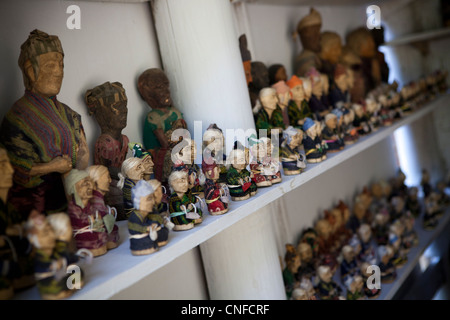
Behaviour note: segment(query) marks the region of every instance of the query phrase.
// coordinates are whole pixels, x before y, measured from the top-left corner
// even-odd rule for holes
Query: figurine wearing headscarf
[[[303,80],[294,75],[285,83],[290,87],[291,98],[288,105],[288,110],[289,122],[291,126],[296,127],[301,129],[304,121],[306,117],[313,117],[308,101],[306,97]]]
[[[91,251],[94,257],[102,255],[107,252],[107,235],[101,213],[92,206],[91,202],[94,185],[86,170],[82,170],[72,169],[65,179],[64,183],[66,192],[70,200],[67,212],[70,218],[74,234],[74,238],[78,249],[85,248]]]
[[[324,149],[322,145],[316,142],[316,138],[318,133],[317,128],[317,123],[310,118],[306,118],[303,127],[304,132],[306,133],[303,140],[303,144],[307,161],[307,162],[316,163],[326,159],[326,154]]]

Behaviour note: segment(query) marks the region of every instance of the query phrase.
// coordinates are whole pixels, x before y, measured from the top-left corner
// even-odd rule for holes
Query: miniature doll
[[[352,109],[344,109],[343,112],[343,128],[344,136],[343,138],[346,145],[355,143],[359,138],[359,136],[357,130],[353,125],[353,121],[355,116],[354,110]]]
[[[163,70],[156,68],[151,68],[146,70],[139,76],[137,86],[141,96],[151,109],[146,118],[143,130],[143,144],[146,150],[150,152],[154,161],[155,178],[162,182],[166,182],[171,170],[171,148],[179,141],[172,141],[171,136],[173,128],[179,128],[188,129],[182,113],[176,108],[172,104],[169,80]]]
[[[430,230],[434,229],[437,225],[438,223],[438,214],[441,209],[438,203],[439,197],[439,195],[435,192],[433,190],[425,200],[424,206],[425,206],[424,214],[422,219],[423,223],[423,228],[426,230]]]
[[[202,158],[209,157],[213,157],[215,161],[219,168],[219,175],[218,182],[226,185],[226,160],[224,135],[221,129],[214,123],[208,127],[203,135]]]
[[[106,82],[86,91],[85,96],[85,101],[87,105],[89,115],[93,116],[100,127],[101,133],[95,142],[94,155],[94,164],[106,166],[110,172],[111,179],[111,185],[107,194],[105,194],[105,204],[115,207],[118,212],[119,220],[125,220],[123,208],[123,199],[122,190],[116,186],[119,180],[118,174],[127,155],[128,149],[129,138],[121,133],[127,124],[127,114],[128,114],[126,93],[121,83],[117,82]]]
[[[365,284],[363,288],[365,294],[367,298],[372,299],[377,299],[381,292],[381,288],[376,288],[375,284],[372,282],[373,283],[368,282],[370,276],[371,278],[372,274],[371,270],[369,267],[373,264],[371,264],[367,262],[362,262],[360,268],[360,273],[362,277]],[[369,288],[369,284],[371,287],[373,288]]]
[[[353,126],[356,128],[358,135],[365,135],[370,134],[372,130],[367,117],[366,116],[362,105],[354,103],[352,106],[353,109],[355,114],[353,122]]]
[[[158,232],[161,228],[158,222],[151,220],[148,213],[152,212],[155,203],[153,195],[154,190],[149,183],[144,180],[140,180],[133,186],[131,190],[133,206],[134,208],[130,214],[128,220],[128,226],[130,242],[130,248],[132,255],[147,255],[158,251],[158,246],[157,242],[158,236]]]
[[[91,251],[94,257],[102,255],[107,252],[107,245],[108,239],[107,234],[101,213],[92,205],[91,200],[93,196],[94,183],[86,170],[82,170],[72,169],[65,179],[65,189],[70,200],[67,212],[70,218],[74,234],[74,238],[78,249],[85,248]]]
[[[154,200],[154,207],[152,211],[147,215],[151,220],[156,221],[159,225],[161,230],[157,231],[158,236],[157,241],[158,247],[161,247],[167,244],[170,230],[173,230],[174,224],[170,220],[170,216],[168,210],[168,203],[162,201],[165,194],[163,190],[163,186],[161,182],[155,179],[150,179],[152,180],[147,181],[154,190],[153,196]]]
[[[339,34],[335,32],[331,31],[325,31],[321,33],[321,37],[320,41],[321,45],[321,49],[319,55],[321,59],[321,67],[320,71],[325,74],[328,78],[332,78],[333,74],[336,64],[340,61],[342,53],[342,40]]]
[[[345,300],[341,295],[342,289],[337,283],[332,280],[333,275],[329,266],[322,265],[318,267],[317,272],[319,279],[319,283],[317,286],[319,300]]]
[[[173,229],[175,231],[180,231],[192,229],[194,225],[202,222],[202,211],[196,204],[198,199],[189,192],[188,169],[182,166],[180,167],[175,167],[169,177],[168,181],[171,188],[173,190],[169,198],[169,210],[171,221],[175,225]]]
[[[226,213],[228,210],[228,199],[222,185],[218,183],[219,175],[219,167],[213,158],[210,157],[203,160],[202,165],[202,170],[205,175],[206,179],[204,191],[205,193],[205,198],[208,208],[209,213],[212,215],[220,215]]]
[[[273,88],[264,88],[260,90],[259,99],[259,104],[257,103],[256,109],[258,110],[255,115],[255,126],[258,132],[258,136],[264,135],[261,130],[267,130],[265,136],[270,136],[273,134],[272,130],[277,130],[277,134],[279,135],[285,127],[282,110],[279,105],[279,102],[276,90]]]
[[[310,13],[302,18],[297,25],[296,34],[300,36],[302,51],[296,58],[294,64],[294,68],[296,76],[303,76],[311,67],[315,67],[317,69],[321,69],[321,60],[319,56],[321,49],[321,40],[320,42],[321,35],[322,19],[320,13],[312,7]]]
[[[372,244],[373,236],[371,226],[366,223],[362,223],[357,230],[357,234],[360,240],[361,246],[361,251],[358,257],[360,261],[367,262],[371,264],[376,264],[376,253],[373,245]]]
[[[44,215],[32,209],[25,226],[27,232],[27,236],[30,242],[36,250],[34,266],[36,283],[41,298],[45,300],[57,300],[66,298],[72,295],[75,291],[68,288],[67,283],[69,275],[66,271],[67,262],[64,257],[56,254],[55,250],[56,240],[56,236],[50,224]]]
[[[134,208],[131,199],[131,189],[139,180],[143,180],[144,176],[145,169],[141,158],[133,157],[125,159],[122,165],[121,170],[119,174],[120,179],[117,186],[122,189],[123,197],[124,214],[128,217],[131,212]]]
[[[25,94],[18,100],[14,104],[5,115],[0,127],[0,141],[8,153],[11,164],[14,169],[14,177],[8,200],[17,212],[21,213],[23,221],[27,219],[30,212],[33,208],[42,213],[60,212],[67,209],[67,199],[64,192],[63,175],[69,172],[72,168],[85,169],[89,161],[89,149],[87,145],[86,138],[80,115],[68,106],[57,99],[63,80],[63,65],[64,52],[59,38],[36,29],[29,33],[27,40],[21,45],[19,60],[19,66],[22,71],[25,88]]]
[[[290,121],[288,113],[289,112],[288,107],[288,105],[290,101],[291,96],[290,91],[290,87],[287,85],[285,81],[280,80],[272,85],[271,87],[275,89],[277,93],[278,99],[278,105],[281,109],[283,118],[283,128],[285,128],[290,125]]]
[[[319,246],[319,254],[322,255],[330,253],[331,246],[332,246],[331,240],[332,240],[330,236],[331,236],[332,228],[328,220],[324,218],[322,218],[317,221],[314,227],[316,231],[318,236]]]
[[[303,82],[300,78],[294,75],[285,83],[290,87],[291,98],[288,105],[288,110],[289,122],[291,126],[301,128],[303,124],[306,117],[312,118],[313,114],[310,109],[308,101],[305,97],[305,91],[304,87]]]
[[[317,124],[310,118],[306,118],[303,125],[303,129],[307,135],[304,136],[303,143],[304,149],[306,156],[307,162],[313,163],[317,163],[322,161],[326,159],[325,151],[322,144],[316,142],[317,134]]]
[[[396,220],[389,226],[388,243],[393,250],[392,262],[395,267],[399,268],[403,266],[408,260],[405,250],[403,250],[403,238],[404,226],[400,220]]]
[[[392,247],[388,245],[379,245],[377,248],[377,252],[379,259],[379,263],[378,265],[380,269],[381,283],[391,283],[396,279],[397,275],[396,269],[392,262],[392,259],[394,252]]]
[[[290,299],[293,300],[310,300],[307,293],[304,289],[300,288],[294,288],[292,291]]]
[[[287,81],[287,73],[285,67],[281,64],[273,64],[268,67],[269,85],[271,86],[280,81]]]
[[[329,102],[333,108],[348,108],[347,97],[348,83],[347,78],[346,67],[341,64],[337,64],[334,71],[333,76],[333,81],[329,91]]]
[[[271,186],[272,182],[271,175],[276,172],[272,171],[268,173],[265,172],[265,168],[269,167],[271,160],[269,155],[269,151],[266,149],[267,145],[262,139],[256,139],[253,134],[249,139],[249,143],[251,156],[249,166],[252,173],[252,180],[258,188]]]
[[[375,214],[373,226],[375,240],[378,245],[386,245],[388,242],[388,229],[389,215],[384,213],[379,213]]]
[[[381,104],[374,99],[374,98],[369,97],[365,99],[366,112],[366,116],[368,120],[369,126],[371,127],[372,131],[377,131],[382,124],[381,118],[380,115]]]
[[[106,166],[100,165],[92,165],[87,168],[87,171],[94,184],[92,195],[90,202],[94,210],[98,211],[101,215],[106,229],[108,239],[107,242],[107,249],[109,250],[117,247],[120,239],[118,226],[115,222],[117,217],[117,213],[115,207],[111,207],[104,202],[104,197],[109,191],[111,180],[110,174]]]
[[[256,105],[257,101],[259,97],[260,90],[267,87],[270,87],[269,80],[268,70],[266,66],[263,62],[259,61],[251,61],[251,72],[252,82],[248,84],[250,99],[252,110]]]
[[[311,227],[306,229],[302,232],[301,237],[300,243],[304,242],[305,243],[310,244],[313,255],[313,260],[317,259],[319,255],[319,249],[320,251],[319,244],[319,237],[317,231],[313,228]]]
[[[344,140],[339,136],[338,127],[338,118],[335,112],[329,112],[325,117],[325,125],[321,133],[323,140],[327,143],[328,149],[327,147],[327,152],[337,152],[344,149],[345,145]]]
[[[356,196],[354,201],[353,208],[353,214],[349,219],[349,220],[348,224],[350,229],[355,233],[362,223],[368,223],[367,210],[366,204],[364,202],[360,196]]]
[[[280,147],[280,154],[284,175],[293,175],[300,174],[306,167],[306,158],[299,150],[301,146],[303,139],[303,130],[290,126],[283,131],[283,141]]]
[[[322,121],[327,113],[329,113],[330,109],[328,105],[324,103],[324,99],[322,98],[323,94],[323,89],[322,78],[319,72],[315,68],[311,68],[306,74],[305,76],[308,77],[311,81],[312,94],[309,103],[310,108],[313,114],[315,119],[319,121]]]
[[[313,253],[311,246],[311,245],[305,242],[300,242],[297,246],[297,251],[300,256],[301,262],[302,262],[300,267],[298,271],[298,276],[299,274],[298,280],[301,280],[301,276],[302,277],[310,278],[315,275],[315,269]]]
[[[154,163],[150,153],[144,150],[142,144],[138,143],[129,143],[128,146],[129,148],[132,152],[133,156],[142,159],[142,164],[144,168],[144,170],[143,179],[147,181],[154,178],[154,169],[153,171]]]
[[[303,277],[300,282],[300,284],[299,288],[304,290],[307,296],[308,300],[317,300],[317,294],[312,282],[310,278],[304,277]]]
[[[253,173],[246,169],[248,163],[248,159],[244,150],[240,148],[236,148],[231,151],[229,155],[228,160],[231,165],[227,170],[227,175],[226,180],[227,184],[230,194],[232,201],[238,201],[245,200],[256,194],[258,188],[256,183],[253,179]]]
[[[409,249],[418,245],[418,237],[417,233],[414,228],[415,224],[415,219],[413,215],[409,213],[406,213],[401,219],[402,223],[404,226],[404,231],[402,237],[402,248],[405,250],[406,254],[409,250]]]
[[[358,274],[359,275],[351,276],[347,277],[345,281],[345,286],[347,289],[346,299],[349,300],[363,300],[367,299],[365,293],[364,289],[365,283],[362,276]]]
[[[287,299],[291,299],[292,292],[295,287],[298,286],[296,278],[296,275],[301,265],[301,260],[299,255],[296,251],[294,246],[290,244],[286,244],[286,251],[284,259],[286,265],[283,271],[283,282],[284,282]]]
[[[341,251],[341,252],[343,259],[340,265],[340,276],[342,281],[344,282],[346,277],[352,277],[358,274],[359,274],[359,270],[357,261],[355,253],[353,247],[349,245],[344,245]]]

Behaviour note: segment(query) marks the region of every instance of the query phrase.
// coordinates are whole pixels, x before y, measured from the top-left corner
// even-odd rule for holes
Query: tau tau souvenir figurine
[[[337,152],[344,149],[345,145],[344,140],[339,136],[338,129],[338,123],[342,118],[342,113],[337,108],[332,111],[337,110],[340,117],[339,120],[336,112],[332,112],[328,113],[325,117],[325,125],[321,132],[322,138],[327,144],[328,148],[327,147],[327,152]]]
[[[368,119],[365,114],[363,106],[360,104],[354,104],[353,103],[352,108],[354,111],[355,115],[352,123],[358,134],[362,136],[371,133],[372,129],[369,123]]]
[[[72,169],[65,179],[65,189],[70,200],[67,212],[70,218],[76,244],[78,249],[84,248],[90,250],[94,257],[102,255],[107,252],[107,234],[101,213],[92,206],[91,201],[93,194],[94,185],[87,171],[83,170]]]
[[[394,254],[393,248],[388,245],[379,245],[377,248],[377,252],[379,260],[379,264],[378,265],[380,269],[381,283],[392,283],[396,279],[397,275],[396,269],[392,262],[392,258]]]
[[[155,203],[153,195],[154,190],[148,182],[144,180],[140,180],[131,188],[132,199],[134,208],[130,214],[128,220],[128,227],[130,243],[130,250],[133,255],[147,255],[156,252],[158,249],[157,238],[158,240],[158,232],[162,227],[155,221],[151,220],[148,213],[152,212]]]
[[[257,190],[257,185],[252,178],[253,173],[246,168],[249,163],[245,150],[238,148],[234,148],[230,153],[228,157],[228,162],[231,164],[227,170],[226,182],[229,189],[230,195],[232,200],[235,201],[245,200],[256,194]]]
[[[367,299],[364,289],[365,285],[365,283],[362,276],[358,274],[354,276],[350,276],[345,279],[345,286],[347,289],[346,299],[349,300],[363,300]]]
[[[283,141],[280,147],[280,156],[282,164],[284,175],[293,175],[300,174],[306,167],[306,157],[300,152],[300,148],[302,144],[303,138],[303,132],[301,129],[290,126],[283,131]]]
[[[333,81],[329,93],[329,102],[333,108],[340,108],[347,107],[348,109],[347,98],[348,82],[346,68],[343,64],[337,64],[334,70],[333,77]]]
[[[94,210],[99,212],[104,223],[107,234],[107,250],[117,248],[120,239],[118,226],[115,222],[117,218],[117,212],[115,207],[112,207],[106,204],[104,200],[105,196],[109,191],[111,180],[109,170],[104,165],[92,165],[87,168],[87,171],[94,185],[90,202]]]
[[[206,177],[205,185],[204,188],[205,198],[208,208],[209,213],[212,215],[220,215],[226,213],[228,210],[228,190],[225,189],[225,185],[218,184],[218,182],[220,171],[219,167],[216,162],[212,157],[204,159],[202,163],[202,169]]]
[[[171,188],[173,190],[169,198],[169,210],[171,221],[175,225],[173,229],[175,231],[180,231],[192,229],[194,225],[202,222],[202,211],[196,203],[198,199],[189,192],[188,169],[182,165],[178,167],[175,167],[169,177],[168,181]]]
[[[153,212],[148,214],[149,218],[154,221],[156,221],[160,224],[161,228],[158,232],[158,237],[157,242],[159,247],[163,246],[168,243],[168,239],[169,231],[174,229],[174,224],[170,220],[168,209],[168,200],[164,199],[165,194],[164,187],[161,182],[155,179],[150,179],[152,180],[147,181],[153,189],[154,191],[153,195],[154,199],[154,205]]]
[[[368,279],[372,276],[372,272],[370,266],[373,264],[366,262],[362,262],[360,268],[360,273],[362,277],[365,284],[363,289],[365,294],[367,298],[372,299],[377,299],[381,292],[381,288],[376,288],[375,284],[372,279],[372,283],[368,283]]]
[[[290,122],[288,112],[288,106],[290,99],[291,95],[290,94],[290,89],[286,82],[282,80],[281,80],[272,85],[272,87],[276,90],[278,98],[278,106],[281,108],[283,117],[283,128],[289,126]]]
[[[22,71],[25,88],[25,93],[11,108],[6,114],[0,127],[0,139],[7,150],[12,165],[14,169],[14,183],[10,191],[9,202],[23,215],[25,220],[33,207],[43,214],[64,211],[67,207],[67,198],[65,197],[62,176],[73,168],[86,169],[89,159],[89,151],[80,115],[68,106],[58,100],[56,96],[60,91],[63,78],[63,63],[64,53],[59,38],[36,29],[31,32],[27,40],[22,44],[19,59],[19,66]]]
[[[372,236],[372,230],[370,225],[366,223],[362,223],[357,230],[357,234],[360,240],[361,246],[361,251],[359,255],[359,259],[360,261],[369,262],[371,265],[376,264],[376,254],[374,246],[372,244],[373,237]]]
[[[206,130],[203,136],[202,158],[208,157],[212,157],[215,161],[219,168],[219,173],[218,182],[221,183],[226,184],[226,160],[224,135],[221,129],[214,123],[209,126]]]
[[[248,84],[250,98],[252,110],[256,105],[256,103],[259,97],[259,93],[262,88],[270,87],[269,80],[268,70],[266,66],[263,62],[259,61],[251,61],[251,68],[252,82]]]
[[[322,265],[318,267],[317,272],[319,278],[319,282],[317,286],[318,295],[320,300],[346,300],[341,294],[343,289],[333,280],[333,274],[329,266]]]
[[[180,128],[187,129],[186,123],[181,112],[172,105],[169,80],[163,70],[156,68],[146,69],[139,77],[137,86],[140,94],[143,99],[149,106],[151,110],[147,115],[144,125],[143,132],[143,142],[145,149],[151,153],[154,160],[155,178],[162,182],[166,182],[172,166],[171,157],[171,149],[178,141],[172,141],[171,134],[174,128]]]
[[[283,279],[285,287],[286,294],[288,299],[290,299],[294,288],[298,286],[296,278],[296,275],[301,265],[301,259],[294,246],[290,244],[286,244],[286,251],[284,260],[286,265],[283,271]]]
[[[321,33],[320,42],[321,49],[319,55],[321,61],[321,65],[320,72],[321,72],[327,75],[329,79],[332,79],[335,66],[340,60],[342,52],[342,40],[339,34],[335,32],[331,31],[325,31]]]
[[[312,112],[316,120],[322,121],[325,116],[330,110],[328,103],[328,99],[324,100],[323,87],[322,79],[321,75],[315,68],[311,68],[304,76],[308,77],[311,81],[312,94],[309,101],[309,105]]]
[[[359,138],[359,135],[356,128],[354,127],[353,122],[355,117],[355,113],[353,109],[348,109],[344,108],[343,114],[344,142],[346,145],[355,143]]]
[[[301,128],[306,117],[313,117],[312,113],[307,100],[304,87],[303,80],[294,75],[285,83],[290,87],[291,98],[288,105],[288,112],[289,122],[291,126]]]
[[[344,283],[347,277],[352,277],[358,274],[359,274],[359,270],[355,252],[352,246],[348,245],[344,245],[341,251],[341,252],[343,259],[340,266],[340,273],[341,279]]]
[[[50,224],[44,215],[32,209],[25,226],[28,238],[30,242],[36,250],[34,266],[36,283],[41,298],[45,300],[57,300],[66,298],[72,295],[75,291],[68,288],[67,284],[70,273],[67,273],[66,268],[67,263],[62,256],[58,256],[55,251],[56,243],[56,235]]]
[[[296,58],[294,65],[294,73],[298,76],[303,76],[311,67],[315,67],[317,69],[321,69],[321,60],[319,56],[321,49],[321,35],[322,19],[320,13],[313,8],[311,8],[309,14],[302,18],[297,25],[296,34],[300,36],[300,40],[302,48],[301,53]]]
[[[253,174],[252,180],[255,182],[258,187],[267,187],[282,181],[281,172],[281,165],[277,158],[272,157],[273,146],[270,138],[264,137],[257,139],[253,134],[249,138],[249,144],[251,157],[250,160],[250,169]]]
[[[278,103],[279,102],[277,94],[276,89],[272,88],[263,88],[260,92],[258,102],[256,108],[258,110],[255,115],[255,126],[257,130],[259,136],[264,135],[262,130],[266,130],[265,135],[270,137],[273,133],[272,131],[278,130],[277,134],[281,134],[281,132],[285,126],[283,117],[283,113]]]
[[[143,180],[145,168],[144,167],[142,158],[131,157],[124,160],[122,164],[121,171],[119,174],[120,179],[118,183],[118,187],[122,189],[123,199],[124,213],[127,218],[131,212],[134,208],[131,199],[131,189],[139,180]]]
[[[304,132],[306,133],[303,140],[303,144],[306,157],[308,163],[316,163],[326,159],[326,154],[322,144],[317,142],[318,133],[317,126],[316,122],[310,118],[306,118],[303,127]]]
[[[144,170],[143,179],[147,181],[154,178],[154,170],[153,172],[154,163],[151,154],[144,149],[141,143],[129,143],[128,146],[129,148],[132,152],[133,156],[142,159],[142,164],[144,168]]]
[[[121,166],[127,155],[129,140],[127,136],[121,133],[127,124],[127,116],[128,112],[127,105],[127,98],[125,90],[120,82],[106,82],[85,92],[85,99],[88,109],[89,115],[93,116],[100,127],[101,133],[95,142],[94,157],[94,164],[106,166],[110,172],[111,180],[111,184],[108,194],[105,195],[105,202],[109,205],[116,208],[120,220],[124,219],[123,214],[123,198],[121,189],[116,186],[119,180],[118,173],[120,172]]]

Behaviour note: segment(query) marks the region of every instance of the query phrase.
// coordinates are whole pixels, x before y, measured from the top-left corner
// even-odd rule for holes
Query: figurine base
[[[175,225],[173,229],[175,231],[180,231],[189,230],[193,228],[194,227],[194,223],[192,221],[191,223],[180,225]]]
[[[285,170],[283,171],[284,175],[288,176],[291,175],[296,175],[301,173],[301,170]]]
[[[197,218],[199,219],[196,219],[192,222],[195,224],[199,224],[203,222],[203,219],[201,218]]]
[[[158,248],[148,248],[150,249],[140,250],[131,250],[132,255],[138,256],[143,255],[147,255],[155,252],[158,251]]]
[[[89,249],[90,252],[91,250],[91,252],[94,258],[95,257],[100,256],[106,254],[107,250],[107,245],[104,245],[104,246],[94,249]]]
[[[234,201],[237,201],[246,200],[250,198],[250,194],[247,194],[247,195],[240,197],[232,197],[230,198]]]
[[[270,181],[264,181],[256,183],[257,187],[267,187],[272,185],[272,182]]]
[[[251,196],[252,196],[256,195],[257,191],[253,191],[255,192],[251,192],[250,195]]]
[[[227,210],[229,209],[224,209],[226,210],[216,211],[210,212],[209,211],[210,215],[216,216],[214,215],[221,215],[229,211]]]
[[[278,178],[270,180],[271,183],[273,184],[280,183],[282,180],[282,178]]]
[[[165,241],[157,242],[159,248],[160,247],[167,245],[168,241],[168,240]]]
[[[44,300],[61,300],[70,297],[73,293],[75,291],[71,290],[64,290],[57,294],[41,294],[41,298]]]
[[[114,249],[118,247],[118,243],[117,243],[110,241],[111,242],[107,242],[106,247],[107,245],[107,250],[109,250]]]
[[[307,162],[310,163],[318,163],[322,161],[322,158],[310,158],[308,159],[307,157]]]

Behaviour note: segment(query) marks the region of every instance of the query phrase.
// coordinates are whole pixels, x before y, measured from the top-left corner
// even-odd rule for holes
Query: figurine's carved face
[[[312,52],[319,53],[321,50],[321,31],[320,33],[321,25],[319,24],[316,25],[308,26],[301,29],[299,33],[300,33],[300,37],[302,45],[304,49],[314,51]]]
[[[342,91],[344,91],[348,90],[348,80],[346,74],[342,74],[337,77],[335,77],[335,83],[338,88]]]
[[[32,85],[31,91],[46,97],[57,95],[61,88],[64,71],[63,54],[56,52],[50,52],[39,55],[38,59],[39,63],[39,70],[37,76],[34,72],[29,61],[26,62],[25,69],[28,77]]]
[[[240,171],[246,168],[247,164],[247,158],[245,152],[241,151],[243,152],[238,151],[240,152],[235,152],[231,160],[232,161],[232,165],[236,170]]]
[[[14,170],[10,162],[9,158],[5,149],[0,149],[0,189],[7,188],[11,188],[13,184],[13,176]]]
[[[92,198],[93,193],[92,195],[94,185],[92,180],[90,177],[86,177],[79,181],[75,184],[76,191],[78,195],[82,202],[86,202],[91,198]]]
[[[343,255],[344,259],[348,262],[352,261],[355,257],[355,253],[352,247],[350,246],[346,246],[342,253],[343,253]]]
[[[150,71],[146,71],[140,78],[138,82],[138,89],[142,97],[147,103],[150,107],[155,108],[169,108],[172,104],[170,89],[170,84],[168,78],[162,70],[155,70]]]
[[[216,154],[223,150],[224,146],[224,137],[222,133],[219,130],[215,129],[210,129],[205,132],[204,139],[204,145],[209,149]]]
[[[140,198],[139,209],[140,211],[145,212],[149,212],[153,211],[153,209],[155,202],[153,193]]]
[[[179,151],[176,155],[176,159],[181,161],[185,164],[193,164],[195,159],[197,155],[197,151],[195,142],[189,139],[185,139],[182,141],[187,141],[185,142],[180,142],[184,144],[184,145]]]
[[[298,133],[292,136],[290,144],[289,144],[291,148],[293,148],[297,147],[301,145],[303,140],[303,133],[299,130],[298,129]]]
[[[278,96],[275,90],[273,90],[273,91],[260,97],[260,100],[262,105],[264,109],[269,110],[275,110],[278,103],[279,102],[278,97]]]
[[[308,129],[307,128],[306,134],[313,139],[317,136],[317,131],[316,126],[318,125],[313,125],[313,126]]]
[[[290,95],[289,91],[287,92],[281,93],[277,93],[279,104],[280,106],[285,107],[288,105],[290,99]]]
[[[337,128],[338,122],[337,117],[329,117],[326,121],[326,125],[329,129],[333,130]]]
[[[322,272],[319,272],[319,276],[322,281],[326,283],[329,283],[332,279],[333,275],[331,271],[330,267],[327,266],[320,271]]]
[[[163,190],[161,184],[154,192],[154,198],[155,204],[159,205],[162,201],[163,195]]]
[[[154,164],[150,155],[148,155],[144,157],[142,161],[142,164],[144,168],[144,172],[145,174],[149,174],[153,173],[153,170]]]
[[[205,172],[205,175],[207,179],[216,180],[219,178],[220,171],[218,166],[215,166],[214,168]]]
[[[322,81],[321,77],[314,77],[312,81],[313,81],[312,90],[312,94],[313,94],[317,97],[321,97],[323,93],[323,88]]]
[[[142,161],[138,163],[134,166],[134,167],[127,171],[127,177],[132,180],[134,181],[138,181],[143,179],[144,178],[145,168],[142,162]]]
[[[104,170],[100,177],[99,177],[97,181],[95,181],[97,189],[103,192],[105,192],[109,191],[110,185],[112,180],[111,178],[108,170]]]
[[[99,106],[95,113],[95,119],[99,124],[101,128],[109,128],[112,130],[122,130],[126,127],[127,123],[127,116],[128,112],[127,105],[127,101],[118,101],[118,102],[105,106]]]
[[[296,273],[301,265],[301,260],[299,255],[295,255],[293,259],[289,262],[289,268],[291,271]]]
[[[298,85],[290,89],[292,95],[292,99],[296,101],[302,101],[305,97],[305,95],[304,90],[302,85]]]
[[[183,194],[187,192],[189,187],[188,179],[187,175],[183,175],[183,176],[179,178],[172,181],[171,186],[175,192],[179,193],[183,193]]]
[[[56,237],[55,233],[53,229],[48,221],[45,221],[43,226],[39,228],[35,228],[36,232],[36,237],[37,243],[34,243],[36,247],[43,250],[48,249],[53,249],[55,246],[56,241]]]
[[[313,254],[312,249],[310,245],[305,243],[300,243],[298,247],[298,251],[300,255],[302,261],[306,262],[310,262],[312,260],[313,256]]]

